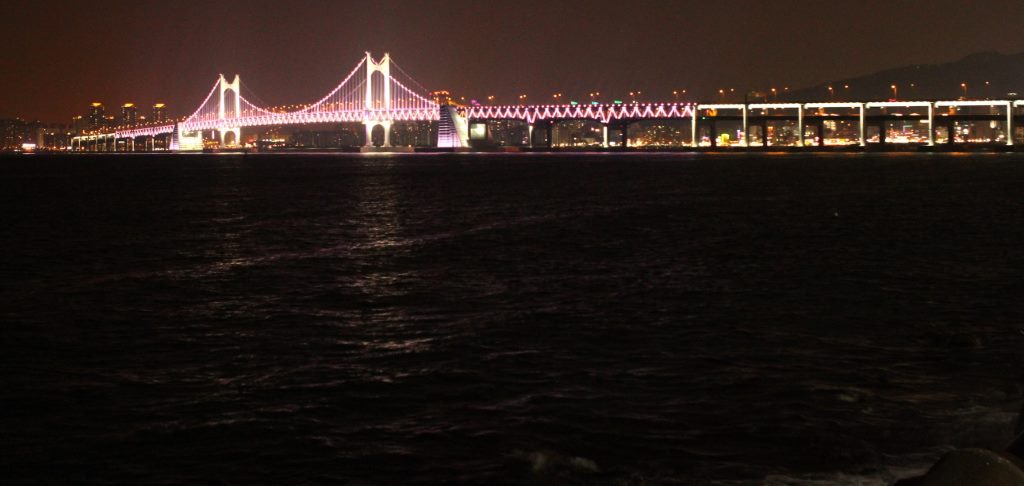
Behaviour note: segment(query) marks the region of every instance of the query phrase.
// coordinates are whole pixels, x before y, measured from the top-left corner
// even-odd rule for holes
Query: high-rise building
[[[96,130],[102,127],[105,122],[105,109],[103,103],[95,102],[90,105],[90,109],[88,117],[89,127],[92,130]]]
[[[439,91],[434,91],[429,94],[432,99],[436,103],[440,105],[448,105],[452,104],[453,97],[450,92],[443,90],[437,90]]]
[[[166,114],[166,105],[163,103],[157,103],[153,105],[152,112],[152,116],[150,121],[153,123],[163,123],[167,121]]]
[[[0,120],[0,151],[10,151],[20,149],[25,140],[25,134],[26,124],[23,120],[15,118],[16,119],[8,119]]]
[[[71,129],[76,135],[81,134],[86,131],[90,129],[90,120],[85,117],[81,115],[72,117]]]
[[[122,107],[120,123],[122,125],[132,125],[137,124],[138,120],[138,112],[137,108],[134,103],[125,103]]]

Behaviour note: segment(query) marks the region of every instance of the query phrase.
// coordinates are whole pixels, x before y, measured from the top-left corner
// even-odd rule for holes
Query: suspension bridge
[[[221,146],[230,147],[240,144],[242,128],[330,123],[361,123],[365,126],[367,146],[371,144],[373,130],[378,126],[383,128],[383,148],[389,148],[391,127],[395,122],[414,121],[447,122],[439,131],[438,147],[465,147],[465,127],[459,127],[456,122],[461,119],[454,107],[442,106],[427,96],[427,91],[393,63],[389,54],[377,61],[368,53],[334,89],[318,100],[293,111],[277,110],[257,103],[243,95],[241,80],[237,74],[230,82],[224,75],[220,75],[199,107],[189,116],[179,123],[126,128],[76,138],[75,143],[82,147],[91,142],[103,145],[123,140],[132,141],[163,135],[171,135],[170,150],[200,150],[203,146],[203,132],[209,131],[215,133]]]
[[[525,124],[528,131],[527,144],[533,148],[537,128],[545,135],[541,138],[547,147],[553,146],[553,126],[573,119],[601,125],[600,147],[629,146],[629,125],[643,121],[668,120],[689,123],[689,147],[718,147],[721,135],[732,132],[740,147],[824,146],[828,144],[868,146],[869,141],[886,145],[889,128],[895,123],[915,123],[924,127],[913,144],[935,146],[940,127],[945,133],[944,143],[969,142],[957,124],[981,121],[1001,126],[998,138],[990,137],[989,141],[1012,146],[1024,133],[1017,133],[1024,120],[1019,113],[1024,101],[994,100],[708,104],[686,103],[645,103],[517,105],[506,106],[442,104],[394,62],[388,53],[376,61],[368,51],[342,81],[319,100],[288,110],[271,107],[253,94],[246,96],[239,75],[230,80],[221,74],[195,112],[176,123],[126,127],[74,137],[72,151],[135,151],[138,142],[144,150],[154,150],[156,136],[168,140],[163,146],[172,151],[202,151],[206,140],[216,140],[219,147],[238,147],[242,142],[241,129],[334,123],[358,123],[364,125],[366,149],[392,150],[391,127],[400,122],[429,122],[437,124],[437,148],[470,148],[474,142],[489,138],[487,123],[500,120]],[[826,137],[826,127],[835,132],[838,125],[848,126],[850,134],[840,139]],[[374,129],[383,128],[382,145],[373,147]],[[979,107],[987,109],[981,113],[959,112]]]

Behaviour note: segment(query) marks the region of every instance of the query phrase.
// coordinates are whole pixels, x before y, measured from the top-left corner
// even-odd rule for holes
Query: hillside
[[[891,85],[897,85],[898,99],[955,99],[964,95],[961,83],[967,83],[967,98],[978,99],[1006,99],[1010,93],[1024,94],[1024,53],[1009,55],[992,52],[983,52],[970,55],[957,61],[943,64],[923,64],[890,69],[863,76],[836,80],[794,91],[783,99],[797,101],[828,101],[830,97],[828,86],[834,87],[834,100],[880,100],[894,97]]]

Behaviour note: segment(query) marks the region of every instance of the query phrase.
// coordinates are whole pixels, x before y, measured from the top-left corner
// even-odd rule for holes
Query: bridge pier
[[[226,138],[227,134],[234,134],[234,146],[239,146],[241,139],[241,129],[238,127],[224,127],[216,129],[219,136],[220,147],[227,147]]]
[[[373,148],[373,129],[380,125],[383,129],[383,140],[381,148],[391,148],[390,137],[391,128],[393,123],[392,121],[364,121],[365,131],[366,135],[364,147],[369,148]]]
[[[859,146],[866,147],[867,143],[866,136],[866,108],[864,103],[859,103]]]
[[[744,104],[742,110],[742,119],[743,141],[743,147],[748,148],[750,147],[750,138],[749,113],[749,108],[747,104]]]
[[[805,147],[805,123],[804,118],[805,112],[805,108],[803,104],[800,104],[798,108],[798,144],[801,148]]]
[[[696,112],[699,111],[695,109],[691,118],[691,147],[695,148],[699,147],[698,134],[698,126],[699,114]]]
[[[609,148],[609,133],[608,126],[609,125],[606,124],[602,125],[602,135],[603,139],[602,144],[602,148],[606,148],[605,149]]]
[[[530,148],[539,147],[534,137],[537,135],[538,130],[546,135],[546,148],[554,148],[553,133],[553,128],[554,122],[549,120],[537,120],[534,124],[530,125],[528,130],[529,136]]]
[[[934,122],[934,112],[935,108],[933,103],[929,103],[927,109],[928,107],[928,118],[927,122],[928,126],[928,137],[927,146],[931,147],[935,145]]]
[[[1008,101],[1006,108],[1007,114],[1006,127],[1007,145],[1011,147],[1015,145],[1014,106],[1013,101]]]

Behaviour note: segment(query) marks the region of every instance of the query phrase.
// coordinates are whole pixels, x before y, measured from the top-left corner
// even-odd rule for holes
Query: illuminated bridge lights
[[[197,132],[212,130],[234,134],[237,142],[241,128],[328,123],[363,123],[366,127],[368,141],[373,128],[379,125],[385,128],[385,147],[391,123],[403,121],[437,121],[454,125],[442,131],[453,134],[453,147],[468,143],[468,135],[463,134],[467,120],[519,120],[530,124],[563,120],[592,120],[605,125],[647,120],[689,120],[693,145],[698,147],[698,125],[720,116],[720,111],[735,111],[743,134],[749,133],[752,123],[764,124],[773,117],[794,117],[774,110],[796,110],[798,146],[804,146],[806,123],[822,124],[824,117],[841,116],[857,120],[857,142],[864,147],[868,141],[867,128],[879,124],[878,116],[867,117],[867,110],[875,109],[888,110],[880,116],[890,119],[919,120],[928,126],[927,145],[935,145],[935,108],[948,108],[951,112],[941,114],[944,121],[953,119],[955,110],[964,107],[999,107],[1004,113],[997,115],[1011,134],[1016,127],[1015,112],[1024,105],[1024,100],[895,101],[881,102],[844,102],[717,104],[616,102],[603,104],[599,102],[532,105],[478,105],[447,107],[442,115],[442,105],[392,61],[388,54],[376,61],[368,52],[337,86],[316,102],[261,107],[242,94],[243,87],[237,75],[229,82],[223,75],[219,76],[202,102],[192,114],[177,121],[150,125],[125,125],[106,133],[98,133],[76,137],[79,142],[144,137],[172,134],[194,140]],[[848,114],[836,114],[834,109],[850,109]],[[520,104],[525,102],[526,95],[519,95]],[[1013,145],[1014,139],[1010,136],[1006,144]],[[742,145],[750,146],[744,135]]]
[[[464,117],[471,119],[513,119],[522,120],[532,124],[539,120],[544,121],[563,119],[591,119],[607,124],[613,121],[646,119],[691,118],[695,116],[697,105],[685,103],[639,103],[635,104],[544,105],[528,106],[519,105],[491,106],[478,105],[464,108],[460,110]]]

